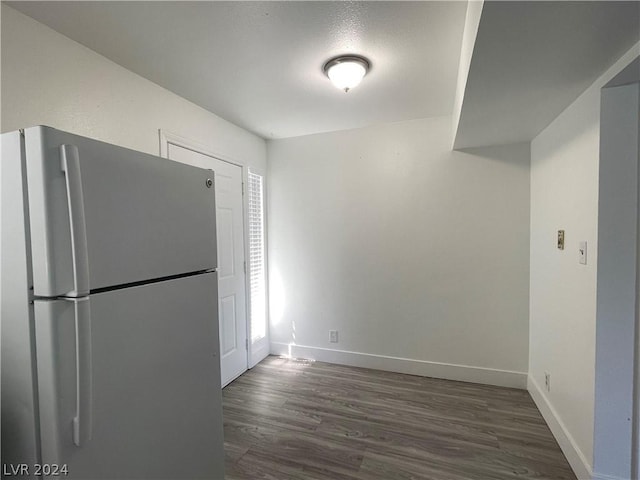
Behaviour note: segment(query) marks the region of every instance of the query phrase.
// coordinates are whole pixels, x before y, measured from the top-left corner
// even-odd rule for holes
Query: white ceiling
[[[282,138],[420,118],[452,114],[467,1],[391,1],[266,1],[126,2],[96,1],[82,2],[6,2],[26,14],[159,85],[264,138]],[[640,2],[584,1],[485,1],[472,58],[454,147],[459,148],[530,141],[640,37]],[[346,94],[332,86],[321,70],[325,61],[334,56],[349,53],[363,54],[372,61],[372,70],[360,86]]]
[[[484,3],[466,87],[459,126],[455,142],[455,148],[514,143],[531,140],[556,117],[621,56],[640,40],[640,1],[619,2],[499,1]]]
[[[8,2],[11,6],[132,71],[232,122],[265,138],[281,138],[433,116],[452,114],[461,42],[467,1],[447,2],[46,2]],[[369,58],[373,67],[360,86],[346,94],[332,86],[321,70],[324,62],[332,56],[355,52]]]

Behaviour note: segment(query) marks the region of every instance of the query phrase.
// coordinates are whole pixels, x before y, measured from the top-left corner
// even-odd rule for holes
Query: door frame
[[[594,478],[637,478],[640,467],[640,392],[639,302],[640,260],[638,245],[640,230],[640,146],[637,121],[640,110],[640,77],[638,71],[640,57],[637,57],[600,89],[598,211],[596,346],[593,460]],[[617,375],[609,374],[615,370]]]
[[[229,155],[214,151],[208,146],[196,141],[163,129],[159,129],[159,149],[161,157],[168,158],[169,145],[174,145],[204,155],[217,159],[241,168],[242,174],[242,203],[243,225],[243,244],[246,266],[244,286],[245,290],[245,308],[246,312],[245,325],[247,336],[247,342],[246,357],[247,369],[251,369],[270,353],[269,348],[270,343],[268,319],[269,306],[268,277],[268,262],[266,253],[268,250],[266,230],[267,220],[266,197],[266,175],[261,171],[256,172],[262,175],[264,183],[263,197],[264,241],[265,297],[265,319],[266,323],[265,336],[260,345],[255,350],[251,340],[251,292],[250,285],[251,267],[249,259],[249,220],[248,216],[249,202],[247,191],[249,166],[247,162],[235,158]]]

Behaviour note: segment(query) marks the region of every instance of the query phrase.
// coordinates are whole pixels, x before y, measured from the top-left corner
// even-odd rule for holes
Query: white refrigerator
[[[2,471],[4,477],[57,473],[66,478],[224,479],[224,458],[218,334],[215,212],[213,172],[44,127],[34,127],[2,135],[2,331],[1,345]]]

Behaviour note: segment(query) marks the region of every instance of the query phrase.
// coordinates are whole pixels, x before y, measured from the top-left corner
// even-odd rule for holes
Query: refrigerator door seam
[[[217,269],[208,269],[192,272],[188,272],[180,274],[156,278],[135,282],[110,286],[91,290],[89,293],[92,295],[135,287],[149,285],[162,282],[204,274],[213,273],[217,272]],[[74,298],[76,297],[61,296],[61,298]]]

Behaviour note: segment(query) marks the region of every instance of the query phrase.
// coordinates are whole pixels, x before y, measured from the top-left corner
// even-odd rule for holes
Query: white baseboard
[[[512,371],[443,363],[355,352],[299,345],[291,345],[283,343],[271,342],[271,354],[310,359],[325,362],[422,376],[475,383],[526,389],[527,385],[527,373]]]
[[[601,474],[594,473],[592,477],[592,480],[629,480],[621,477],[613,476],[612,476]]]
[[[533,377],[528,376],[527,385],[527,389],[550,429],[574,472],[579,480],[616,480],[624,480],[610,477],[599,477],[593,475],[591,466],[560,418],[555,410],[546,397]]]

